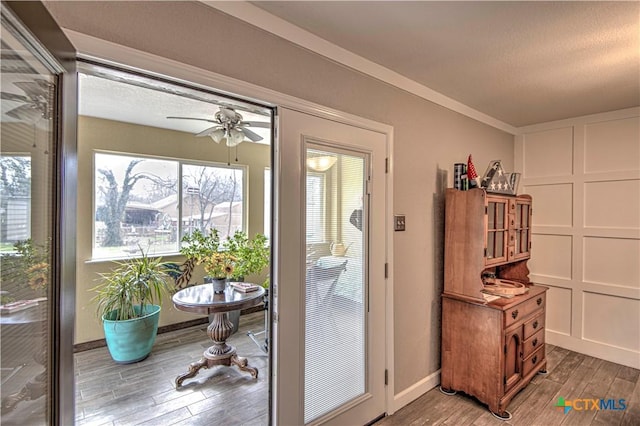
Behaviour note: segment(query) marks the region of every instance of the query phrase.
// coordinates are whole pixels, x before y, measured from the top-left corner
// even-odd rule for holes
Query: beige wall
[[[524,192],[533,195],[532,259],[529,264],[533,281],[549,286],[547,318],[547,340],[553,344],[640,369],[640,108],[526,127],[516,141],[516,165],[523,174],[521,181]]]
[[[506,170],[513,170],[513,136],[478,122],[340,65],[203,5],[183,2],[56,2],[46,3],[61,26],[86,34],[229,76],[346,112],[392,125],[394,129],[394,211],[407,216],[407,231],[394,234],[394,311],[395,357],[394,374],[396,394],[416,386],[440,368],[440,295],[442,287],[443,241],[443,189],[452,185],[453,163],[463,161],[471,152],[480,171],[491,159],[502,159]]]
[[[192,134],[83,116],[78,119],[78,197],[77,246],[76,323],[75,342],[80,343],[104,338],[102,327],[95,313],[95,305],[90,301],[94,294],[89,290],[96,285],[97,274],[109,271],[113,264],[107,261],[91,261],[93,215],[93,150],[104,150],[137,154],[144,154],[172,158],[214,162],[226,164],[227,158],[227,147],[213,143],[210,139],[194,138]],[[238,146],[238,164],[247,165],[248,181],[247,193],[249,209],[248,218],[248,231],[250,235],[263,232],[264,180],[264,169],[270,165],[270,146],[259,144],[245,143]],[[163,305],[160,326],[194,319],[194,315],[177,311],[168,299]],[[199,267],[191,282],[202,282],[202,271]],[[165,260],[182,261],[182,256],[164,257]]]

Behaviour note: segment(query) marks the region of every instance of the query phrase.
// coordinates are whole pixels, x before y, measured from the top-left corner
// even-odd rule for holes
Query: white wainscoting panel
[[[516,137],[514,169],[522,174],[520,188],[533,197],[532,246],[531,258],[528,264],[532,281],[549,287],[547,302],[546,336],[549,343],[635,368],[640,370],[640,106],[623,110],[524,127]]]
[[[596,342],[640,352],[640,322],[637,315],[640,311],[640,301],[626,298],[588,292],[584,292],[583,313],[583,338]],[[635,315],[636,321],[630,321],[630,315]]]
[[[525,189],[527,194],[531,195],[536,201],[534,221],[536,225],[545,226],[572,226],[573,210],[573,193],[572,184],[557,184],[527,185]]]
[[[528,263],[530,271],[535,271],[536,275],[568,280],[572,279],[572,237],[567,235],[555,235],[535,234],[532,235],[532,257]]]
[[[585,156],[584,169],[585,173],[636,170],[640,169],[640,119],[635,117],[616,120],[587,124],[585,128]]]
[[[573,148],[572,131],[572,127],[565,127],[567,128],[556,129],[528,135],[524,143],[524,177],[530,178],[535,177],[560,176],[571,175],[573,167],[572,154]]]
[[[584,281],[592,283],[609,284],[640,289],[640,240],[634,239],[591,237],[584,238],[583,261]],[[638,312],[638,322],[640,322],[640,312]]]
[[[547,284],[549,287],[547,294],[547,309],[545,327],[548,330],[563,334],[569,336],[571,332],[571,322],[572,290],[565,288],[551,286]]]
[[[640,229],[640,180],[636,179],[631,180],[619,180],[595,182],[585,182],[584,187],[584,219],[586,227],[608,227]]]

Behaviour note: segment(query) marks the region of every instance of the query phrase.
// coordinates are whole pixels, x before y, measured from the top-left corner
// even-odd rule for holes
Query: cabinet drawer
[[[523,350],[523,358],[526,358],[543,345],[545,341],[545,336],[544,329],[542,329],[529,338],[524,341]]]
[[[530,320],[524,323],[524,333],[523,338],[526,340],[534,334],[541,330],[544,326],[545,322],[545,316],[544,311],[541,314]]]
[[[517,322],[526,317],[535,311],[539,309],[543,309],[545,305],[545,292],[536,296],[505,311],[505,315],[504,320],[505,328]]]
[[[523,377],[525,377],[533,370],[542,363],[545,358],[545,348],[543,344],[538,350],[528,357],[524,359],[523,364]]]

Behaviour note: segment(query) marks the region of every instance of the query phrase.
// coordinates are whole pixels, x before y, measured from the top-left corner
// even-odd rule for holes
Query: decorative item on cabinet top
[[[505,172],[501,164],[501,160],[494,160],[489,163],[481,181],[480,186],[489,192],[509,195],[513,195],[517,194],[520,176],[520,173],[509,173]]]

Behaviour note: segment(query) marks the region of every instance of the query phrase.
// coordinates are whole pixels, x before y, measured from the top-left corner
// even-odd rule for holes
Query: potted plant
[[[265,235],[261,234],[257,234],[253,239],[249,239],[246,233],[238,230],[232,237],[225,241],[224,245],[228,252],[232,253],[236,259],[235,263],[235,267],[232,273],[232,278],[241,281],[248,276],[262,273],[269,264],[270,258],[270,250],[267,244],[267,239]],[[265,287],[269,284],[267,279],[261,284]]]
[[[196,230],[182,238],[183,245],[181,247],[180,251],[187,259],[183,267],[182,275],[188,274],[189,279],[193,269],[196,264],[203,264],[206,275],[205,282],[213,282],[215,292],[223,292],[226,285],[226,281],[232,274],[234,269],[235,259],[233,255],[224,249],[220,241],[219,233],[217,229],[211,228],[206,236],[201,230]]]
[[[239,231],[222,243],[217,229],[210,229],[206,235],[198,229],[182,238],[183,244],[180,251],[186,258],[185,263],[179,266],[173,265],[174,278],[178,286],[187,285],[196,264],[203,264],[206,273],[205,282],[211,282],[216,278],[230,280],[242,281],[247,276],[263,272],[269,262],[269,249],[266,243],[266,237],[260,233],[250,240],[245,232]],[[238,330],[240,310],[229,312],[229,318],[234,326],[234,332]],[[222,279],[217,283],[222,287]],[[268,279],[262,285],[268,285]]]
[[[93,289],[96,293],[93,299],[97,304],[97,313],[103,323],[106,342],[112,358],[118,363],[131,363],[140,361],[148,356],[155,341],[163,296],[171,293],[173,288],[166,272],[166,267],[159,257],[151,258],[141,249],[141,256],[121,262],[117,262],[117,266],[108,273],[100,274],[100,284]]]

